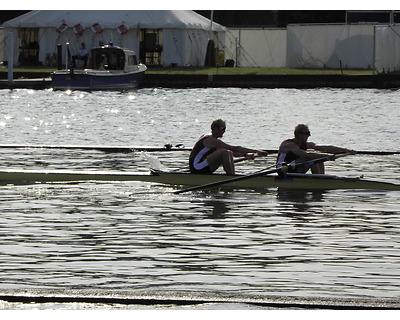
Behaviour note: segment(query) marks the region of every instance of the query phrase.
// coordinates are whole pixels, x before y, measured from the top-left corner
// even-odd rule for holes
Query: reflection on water
[[[0,289],[47,288],[115,290],[175,290],[183,292],[218,292],[285,296],[398,298],[400,291],[397,281],[400,267],[399,214],[400,192],[338,190],[334,191],[240,190],[211,190],[175,195],[172,187],[138,182],[86,183],[1,186],[0,195],[0,258]],[[210,120],[220,116],[228,120],[227,142],[275,150],[281,140],[291,137],[294,126],[300,122],[308,123],[317,142],[334,144],[356,149],[394,150],[399,147],[398,107],[399,91],[355,90],[253,90],[229,89],[145,90],[128,93],[102,92],[92,93],[13,90],[0,90],[0,127],[3,143],[30,144],[48,144],[139,145],[162,146],[167,143],[193,145],[198,136],[209,130]],[[1,168],[145,171],[150,167],[148,157],[141,153],[115,154],[84,150],[2,149]],[[359,176],[398,183],[400,179],[400,162],[397,156],[376,156],[356,155],[327,163],[327,172],[338,175]],[[166,168],[177,169],[187,167],[187,153],[181,151],[172,153],[152,153]],[[236,164],[238,173],[251,173],[274,164],[275,154],[263,159]],[[291,111],[294,104],[302,112],[296,113]],[[375,139],[364,139],[372,134]]]
[[[315,190],[311,191],[303,190],[296,190],[296,191],[285,189],[277,189],[277,199],[279,203],[288,205],[292,205],[295,210],[296,214],[300,211],[300,213],[309,211],[311,207],[316,205],[316,202],[323,202],[324,198],[324,194],[328,191],[324,190]]]
[[[225,202],[218,200],[207,200],[201,203],[204,207],[205,208],[204,212],[209,218],[216,219],[221,219],[225,218],[225,213],[229,212],[229,208]]]
[[[398,235],[400,220],[398,214],[399,192],[365,193],[333,191],[317,193],[268,191],[264,193],[243,191],[212,191],[172,195],[171,188],[143,183],[110,183],[104,184],[82,183],[71,185],[9,186],[2,189],[0,207],[0,233],[2,237],[1,253],[2,261],[1,288],[45,287],[50,288],[96,288],[129,290],[142,289],[241,292],[255,294],[275,294],[313,296],[347,296],[396,297],[399,287],[392,281],[400,265]]]

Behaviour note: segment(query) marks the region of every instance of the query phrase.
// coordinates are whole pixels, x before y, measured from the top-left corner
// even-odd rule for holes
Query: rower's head
[[[295,139],[296,138],[307,137],[311,136],[310,131],[307,125],[303,124],[299,124],[295,127],[294,132]]]
[[[222,136],[226,129],[226,122],[220,118],[218,118],[213,121],[211,125],[211,132],[213,133],[217,133],[221,136]]]

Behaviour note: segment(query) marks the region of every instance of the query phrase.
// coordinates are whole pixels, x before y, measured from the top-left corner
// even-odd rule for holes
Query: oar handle
[[[234,160],[234,163],[237,163],[242,162],[248,160],[246,157],[241,157],[243,158],[238,158]]]
[[[353,155],[353,153],[342,153],[340,154],[336,154],[334,155],[335,159],[351,155]]]
[[[234,160],[234,163],[237,163],[249,160],[254,160],[252,159],[250,159],[246,157],[240,157],[242,158],[238,158]],[[263,157],[264,156],[260,156],[256,154],[255,156],[254,154],[254,159],[259,158],[259,157]]]

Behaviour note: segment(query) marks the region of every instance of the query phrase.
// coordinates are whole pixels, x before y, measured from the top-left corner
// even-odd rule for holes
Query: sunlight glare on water
[[[313,297],[348,297],[395,298],[399,297],[400,241],[399,192],[341,190],[333,191],[211,190],[174,195],[172,187],[140,182],[87,183],[3,186],[0,193],[1,289],[48,288],[116,290],[173,290],[185,292],[215,292]],[[307,123],[311,130],[311,141],[321,144],[332,144],[359,150],[399,151],[399,91],[319,89],[311,90],[281,89],[138,89],[131,92],[102,92],[11,90],[0,90],[0,130],[3,144],[48,145],[163,146],[168,143],[191,147],[200,135],[208,132],[213,119],[220,117],[228,121],[224,140],[228,143],[263,149],[277,149],[282,139],[291,138],[296,124]],[[150,157],[171,169],[186,169],[188,153],[184,151],[175,152],[112,154],[92,150],[58,149],[2,148],[1,169],[46,169],[148,171]],[[400,163],[397,155],[383,156],[356,155],[325,164],[328,173],[369,178],[400,183]],[[273,165],[275,154],[266,158],[237,165],[237,172],[248,173]]]

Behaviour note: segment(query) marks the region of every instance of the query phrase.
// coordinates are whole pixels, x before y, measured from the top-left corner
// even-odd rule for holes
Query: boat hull
[[[58,170],[48,171],[18,170],[4,170],[0,172],[0,180],[1,184],[52,183],[91,181],[139,181],[182,186],[193,186],[206,184],[226,180],[237,176],[231,176],[222,174],[202,175],[196,175],[187,173],[155,172],[151,174],[144,173],[99,171],[62,171]],[[326,175],[297,174],[281,179],[275,175],[261,176],[225,184],[219,187],[254,189],[267,189],[272,188],[289,189],[312,190],[353,189],[386,190],[400,191],[400,185],[391,183],[367,180],[356,178],[349,178]]]
[[[105,71],[87,70],[79,70],[72,72],[69,70],[59,70],[51,74],[53,89],[60,90],[121,90],[134,88],[139,86],[143,78],[145,70],[140,69],[132,72]]]

